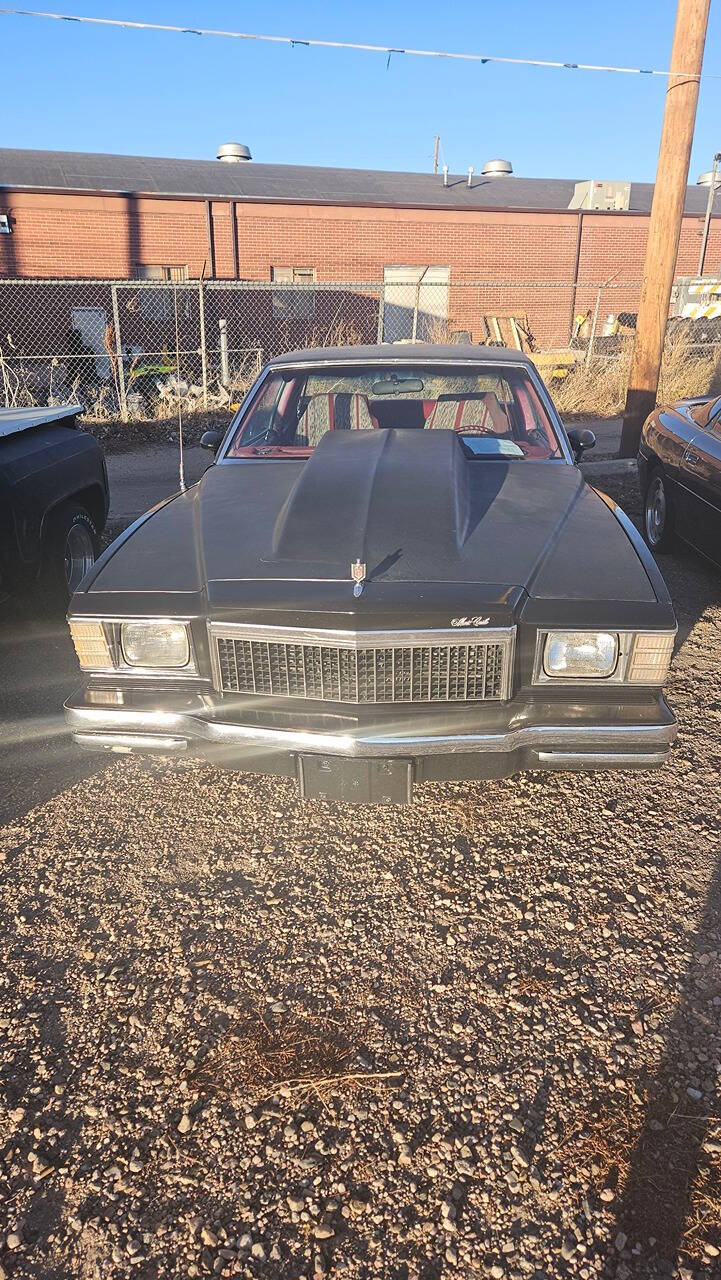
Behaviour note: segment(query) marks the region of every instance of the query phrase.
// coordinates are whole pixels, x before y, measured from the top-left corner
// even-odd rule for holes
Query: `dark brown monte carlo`
[[[612,501],[588,486],[575,462],[594,441],[591,432],[566,433],[531,362],[515,351],[454,346],[387,345],[297,352],[271,361],[255,384],[225,436],[205,439],[218,455],[200,483],[143,516],[102,555],[71,602],[69,621],[86,682],[66,707],[75,741],[88,748],[201,755],[245,770],[297,777],[303,796],[372,802],[406,802],[415,781],[498,778],[526,769],[586,770],[656,766],[667,759],[676,724],[662,694],[677,627],[669,597],[653,558],[630,521]]]
[[[656,407],[644,425],[638,456],[639,478],[644,505],[644,525],[647,539],[654,552],[670,551],[677,536],[721,568],[721,397],[704,397]]]

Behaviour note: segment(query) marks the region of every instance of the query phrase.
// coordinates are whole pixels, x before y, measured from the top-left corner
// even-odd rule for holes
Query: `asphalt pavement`
[[[179,452],[177,446],[165,444],[134,449],[126,452],[108,454],[106,459],[111,493],[110,518],[113,524],[128,523],[162,500],[180,489],[179,470]],[[185,481],[188,486],[197,482],[213,460],[212,453],[198,446],[190,446],[184,450]]]

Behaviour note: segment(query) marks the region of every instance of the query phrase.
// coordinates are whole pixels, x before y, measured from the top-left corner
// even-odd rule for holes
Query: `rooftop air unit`
[[[628,180],[619,182],[590,180],[576,183],[573,196],[568,207],[572,209],[587,209],[611,211],[624,211],[629,210],[631,190],[631,184]]]

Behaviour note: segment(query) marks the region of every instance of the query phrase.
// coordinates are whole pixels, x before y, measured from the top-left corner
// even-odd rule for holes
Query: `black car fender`
[[[118,550],[157,512],[177,498],[179,494],[173,494],[159,502],[136,519],[122,531],[96,559],[92,568],[85,579],[83,590],[87,591]]]
[[[43,512],[40,529],[40,541],[44,542],[49,535],[58,511],[69,503],[74,503],[84,508],[92,520],[98,533],[102,533],[106,521],[107,511],[106,490],[97,482],[83,487],[76,488],[70,487],[63,491]]]
[[[599,490],[594,490],[613,514],[624,531],[642,564],[652,586],[659,604],[667,606],[670,616],[670,624],[675,626],[675,616],[673,612],[672,602],[667,586],[652,554],[639,531],[623,509],[608,495]]]
[[[640,494],[642,499],[645,499],[646,491],[651,474],[657,468],[662,466],[657,456],[644,440],[642,440],[637,456],[638,480]]]

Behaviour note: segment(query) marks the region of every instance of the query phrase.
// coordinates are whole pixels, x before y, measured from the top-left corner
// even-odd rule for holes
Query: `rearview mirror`
[[[372,394],[376,396],[398,394],[415,394],[423,391],[424,384],[421,378],[391,375],[388,378],[374,381],[371,388]]]
[[[208,430],[201,435],[200,446],[216,453],[223,439],[223,433],[216,430]]]
[[[568,431],[568,438],[574,453],[575,460],[579,462],[584,452],[593,448],[596,444],[596,438],[594,432],[589,429],[581,429],[575,428]]]

